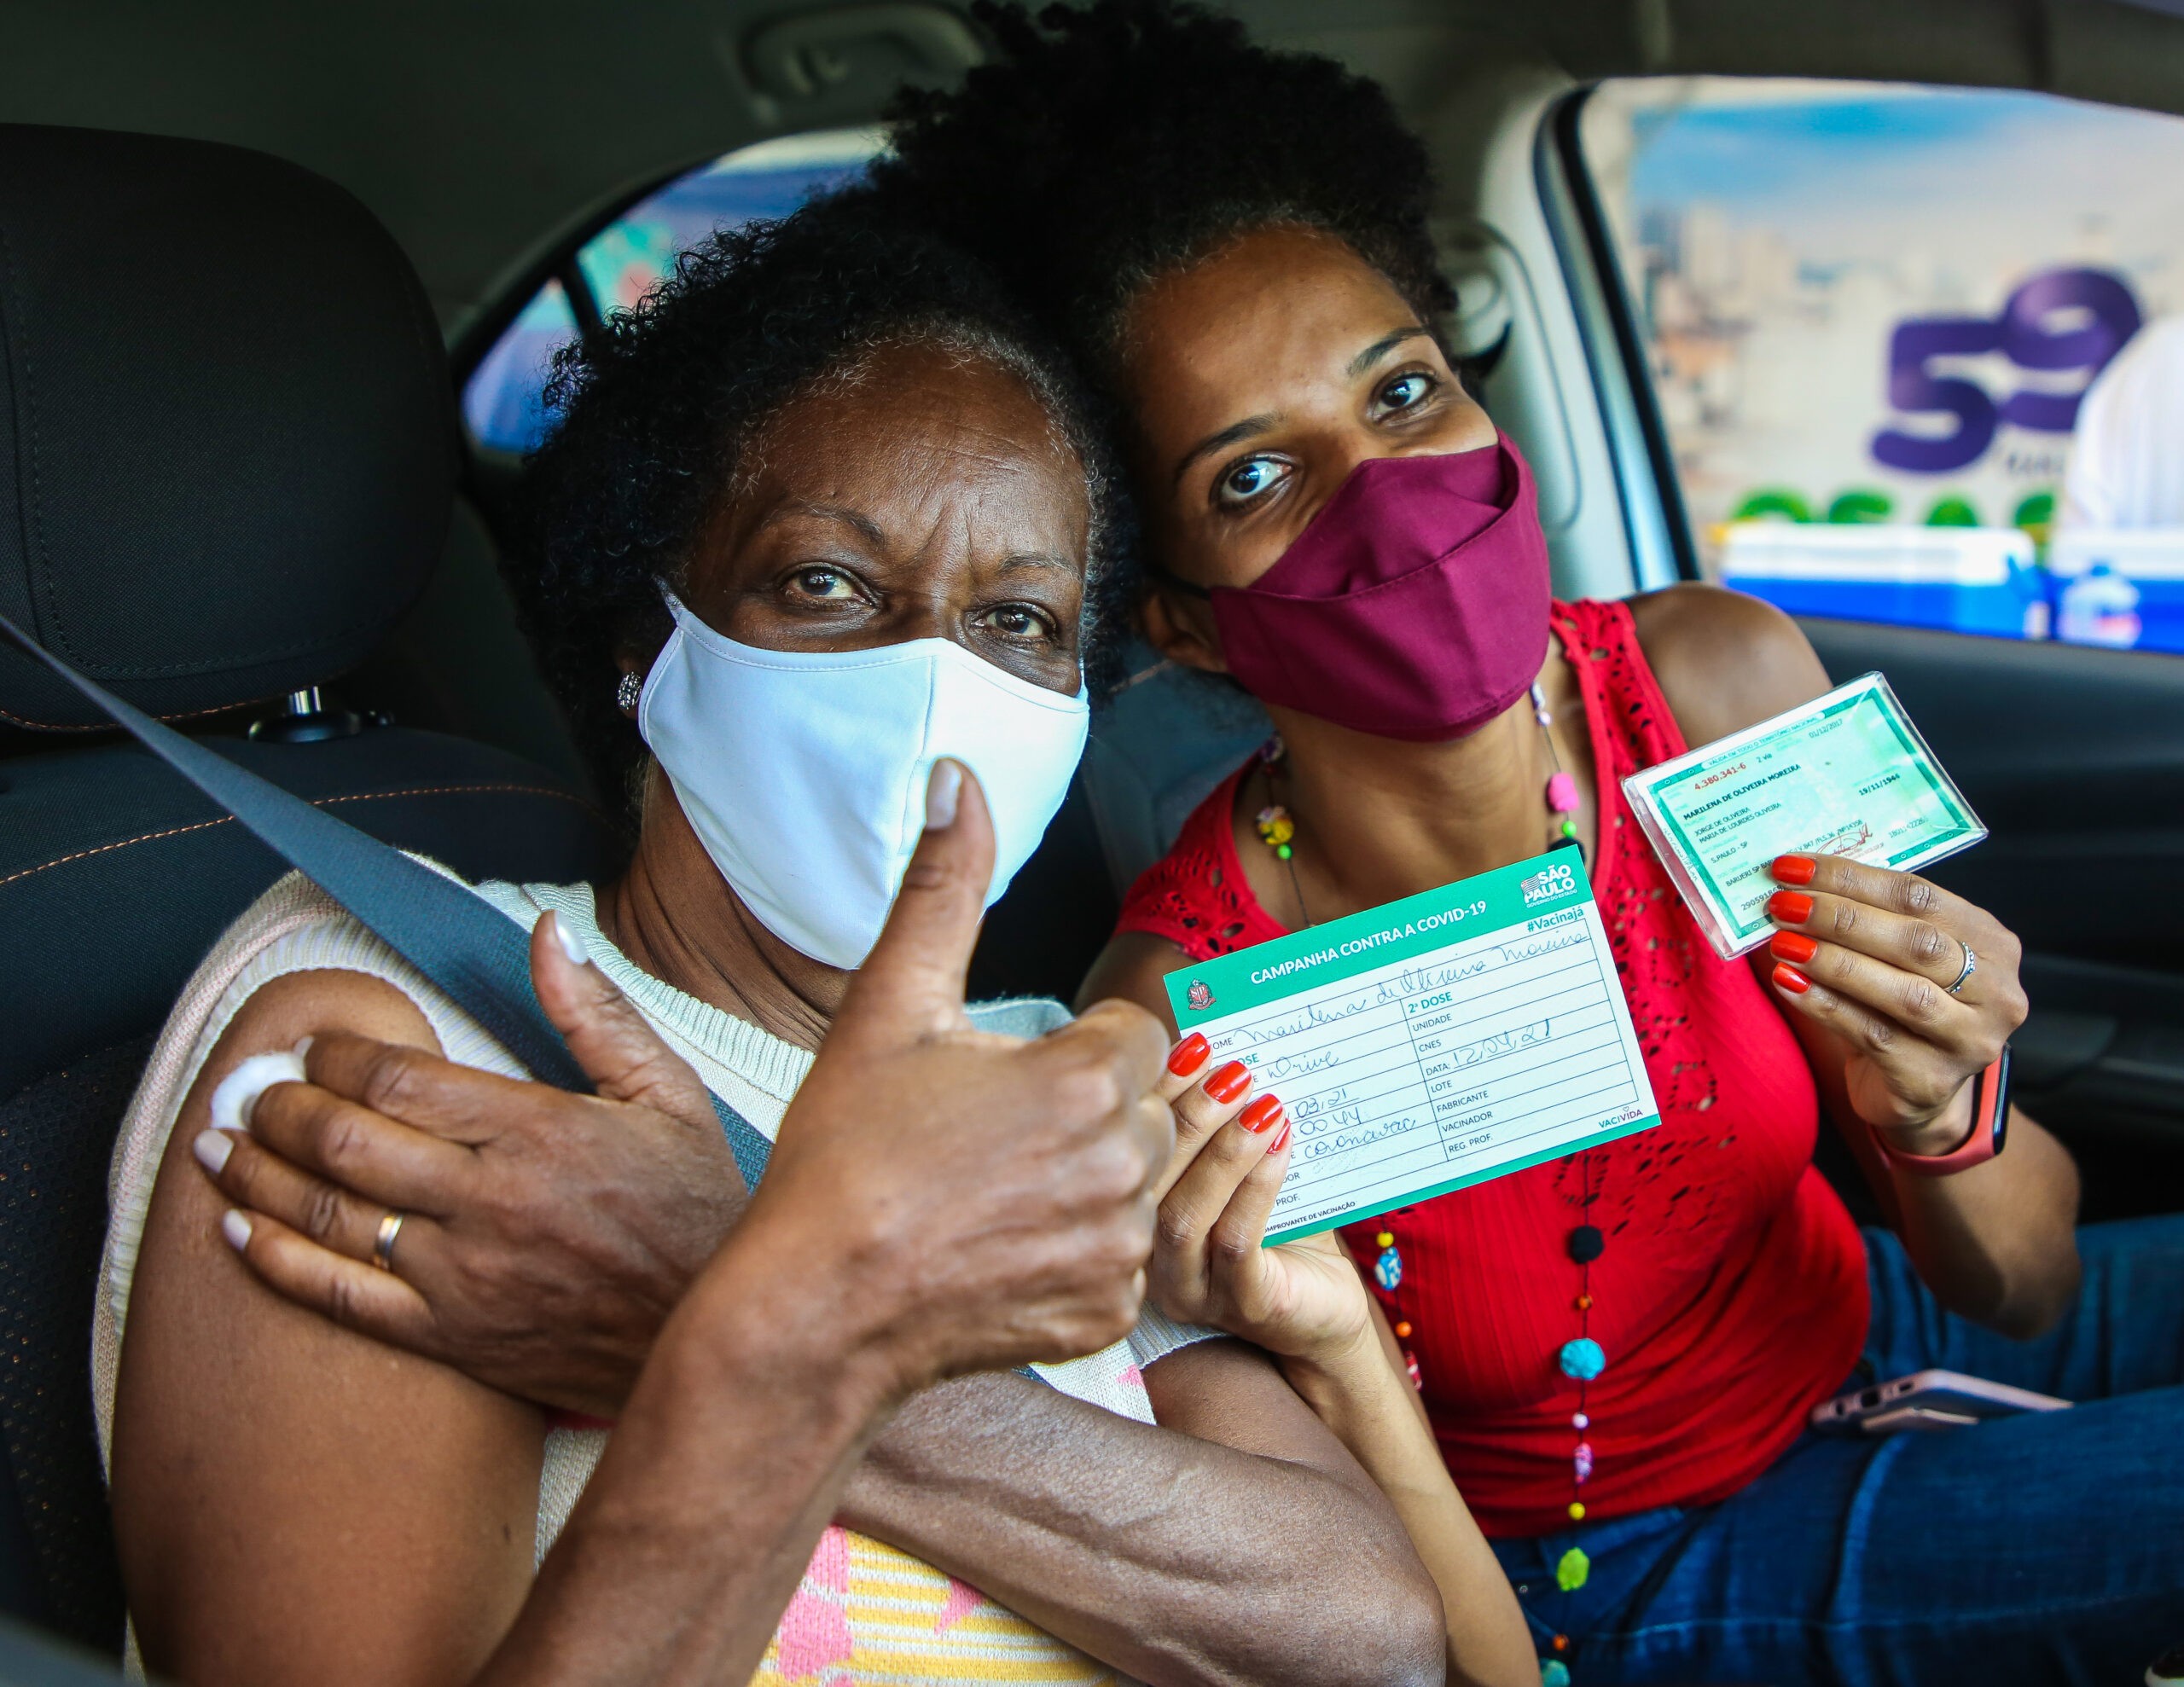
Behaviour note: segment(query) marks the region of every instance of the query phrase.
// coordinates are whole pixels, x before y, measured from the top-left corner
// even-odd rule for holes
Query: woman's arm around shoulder
[[[421,1011],[390,983],[359,972],[320,971],[282,975],[258,989],[229,1023],[179,1110],[158,1174],[134,1277],[115,1402],[111,1489],[125,1577],[144,1660],[155,1673],[224,1683],[418,1684],[466,1681],[484,1664],[520,1607],[531,1580],[543,1431],[539,1412],[436,1364],[378,1345],[279,1299],[256,1282],[221,1234],[222,1201],[192,1159],[218,1085],[246,1058],[340,1030],[436,1052],[438,1042]]]

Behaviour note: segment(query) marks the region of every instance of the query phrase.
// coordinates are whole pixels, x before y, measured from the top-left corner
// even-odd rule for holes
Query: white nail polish
[[[549,913],[553,935],[562,952],[572,965],[582,966],[589,964],[590,958],[581,937],[555,913]]]
[[[315,1036],[307,1034],[294,1045],[292,1052],[299,1062],[305,1060],[309,1051],[315,1041]]]
[[[209,1172],[217,1175],[224,1167],[233,1151],[234,1139],[230,1133],[217,1130],[207,1130],[200,1133],[192,1143],[192,1151],[198,1162]]]
[[[929,781],[926,809],[926,829],[943,830],[952,825],[958,810],[962,777],[961,767],[951,759],[943,759],[936,762]]]
[[[247,1132],[255,1104],[264,1090],[279,1082],[307,1081],[302,1058],[293,1051],[281,1051],[248,1057],[241,1062],[218,1085],[210,1100],[211,1124],[215,1130]]]
[[[229,1209],[221,1218],[221,1229],[224,1238],[237,1252],[246,1249],[252,1233],[252,1221],[247,1215],[237,1209]]]

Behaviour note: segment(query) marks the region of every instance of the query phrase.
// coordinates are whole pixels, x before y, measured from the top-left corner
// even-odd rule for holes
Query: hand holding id
[[[2018,975],[2022,947],[2013,934],[1987,912],[1915,875],[1865,865],[1839,856],[1788,855],[1772,863],[1777,889],[1766,906],[1776,930],[1769,944],[1772,989],[1790,1010],[1839,1034],[1851,1050],[1845,1072],[1850,1099],[1858,1116],[1903,1153],[1930,1155],[1949,1151],[1969,1129],[1967,1081],[1992,1063],[2026,1016],[2027,1001]]]

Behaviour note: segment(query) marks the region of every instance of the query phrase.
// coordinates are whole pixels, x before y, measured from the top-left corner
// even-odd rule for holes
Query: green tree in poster
[[[1777,518],[1805,524],[1814,519],[1811,506],[1795,490],[1780,487],[1758,489],[1747,496],[1734,512],[1730,519],[1740,521]]]
[[[1850,489],[1840,493],[1829,506],[1826,519],[1833,525],[1867,525],[1886,523],[1894,513],[1894,501],[1885,493],[1868,489]]]

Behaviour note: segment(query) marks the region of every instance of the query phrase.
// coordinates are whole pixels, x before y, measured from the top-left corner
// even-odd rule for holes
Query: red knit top
[[[1398,1290],[1378,1294],[1391,1322],[1408,1322],[1426,1402],[1445,1460],[1482,1528],[1491,1536],[1539,1535],[1567,1526],[1573,1495],[1597,1518],[1719,1500],[1750,1482],[1801,1432],[1808,1409],[1841,1384],[1862,1348],[1869,1312],[1863,1241],[1843,1203],[1813,1167],[1818,1097],[1802,1049],[1747,964],[1715,956],[1624,807],[1621,779],[1687,749],[1621,603],[1555,603],[1552,623],[1581,686],[1598,780],[1599,845],[1590,873],[1663,1121],[1657,1128],[1407,1208],[1345,1232],[1354,1254],[1369,1266],[1380,1230],[1393,1232],[1403,1268]],[[1241,768],[1194,810],[1171,850],[1131,887],[1118,928],[1154,933],[1199,960],[1286,935],[1252,894],[1235,849],[1232,814]],[[1594,1474],[1572,1489],[1577,1384],[1560,1371],[1558,1350],[1579,1333],[1580,1267],[1569,1258],[1565,1238],[1582,1217],[1586,1158],[1606,1251],[1592,1266],[1589,1334],[1606,1352],[1606,1369],[1586,1390]]]

